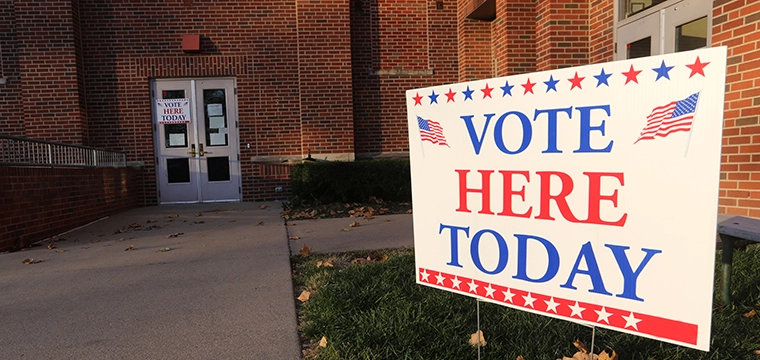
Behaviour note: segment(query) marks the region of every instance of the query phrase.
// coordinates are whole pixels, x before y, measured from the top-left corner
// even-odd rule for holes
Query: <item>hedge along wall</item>
[[[0,166],[0,252],[18,249],[104,217],[133,208],[137,206],[137,188],[134,181],[137,170],[130,168],[55,168]]]

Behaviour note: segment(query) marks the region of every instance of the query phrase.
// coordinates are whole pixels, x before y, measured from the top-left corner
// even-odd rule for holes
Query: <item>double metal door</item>
[[[159,199],[160,204],[236,201],[241,201],[241,186],[237,116],[237,105],[234,79],[183,79],[179,80],[154,80],[152,84],[154,138]]]

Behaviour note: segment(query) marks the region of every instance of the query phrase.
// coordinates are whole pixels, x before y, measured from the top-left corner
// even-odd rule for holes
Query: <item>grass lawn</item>
[[[307,359],[477,359],[477,349],[468,344],[469,337],[477,330],[476,299],[415,284],[414,256],[411,249],[392,250],[292,257],[296,295],[307,289],[311,294],[310,298],[298,307],[299,325]],[[711,352],[703,352],[604,329],[596,330],[595,353],[608,346],[615,350],[621,359],[661,360],[732,359],[760,360],[760,315],[750,316],[753,310],[760,312],[760,246],[754,244],[745,251],[737,250],[734,255],[733,306],[720,306],[720,251],[717,256],[712,329]],[[516,359],[520,354],[527,360],[569,358],[577,351],[572,342],[578,338],[589,346],[592,329],[569,322],[481,302],[481,328],[487,343],[481,350],[482,359]],[[323,337],[328,341],[324,348],[317,345]]]

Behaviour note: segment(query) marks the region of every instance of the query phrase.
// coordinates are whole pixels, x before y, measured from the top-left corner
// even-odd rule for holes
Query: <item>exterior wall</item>
[[[612,61],[614,57],[614,0],[591,0],[589,6],[589,18],[588,22],[589,44],[588,52],[589,58],[589,63],[599,63]]]
[[[589,0],[555,0],[551,1],[539,1],[536,6],[537,19],[536,17],[536,67],[538,71],[588,64],[589,40],[588,34],[589,26],[588,12],[589,8]]]
[[[127,210],[137,206],[136,195],[137,191],[134,180],[136,170],[131,168],[43,168],[0,166],[0,214],[0,251],[14,250],[85,224],[106,216]]]
[[[486,21],[470,19],[466,17],[473,9],[474,2],[469,0],[461,1],[458,1],[458,28],[459,81],[461,82],[489,78],[494,76],[494,67],[492,45],[492,27],[490,22]],[[504,49],[507,53],[510,49]]]
[[[0,0],[0,133],[12,136],[24,136],[25,132],[24,128],[23,109],[20,78],[18,62],[18,43],[15,28],[15,10],[13,6],[13,0]]]
[[[721,174],[721,184],[719,209],[721,213],[733,214],[760,218],[760,2],[740,0],[714,0],[712,46],[728,46],[728,59]]]
[[[405,91],[409,89],[458,81],[457,33],[451,29],[457,20],[457,8],[455,2],[441,1],[442,8],[438,8],[436,0],[352,0],[351,5],[351,43],[353,78],[354,129],[356,156],[362,158],[387,155],[404,155],[408,153],[408,138]]]
[[[527,73],[536,71],[536,0],[516,0],[512,1],[496,1],[496,18],[491,25],[491,30],[493,46],[492,50],[495,63],[495,76],[506,76],[516,74]]]

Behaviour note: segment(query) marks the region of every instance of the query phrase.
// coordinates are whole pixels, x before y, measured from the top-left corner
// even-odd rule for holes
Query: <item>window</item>
[[[709,46],[710,42],[712,21],[711,17],[712,7],[712,2],[703,0],[618,0],[618,21],[616,27],[616,60],[627,59],[675,52],[692,50]]]

